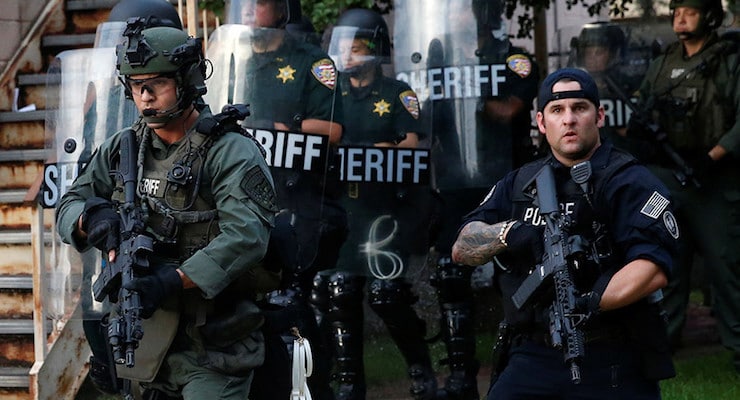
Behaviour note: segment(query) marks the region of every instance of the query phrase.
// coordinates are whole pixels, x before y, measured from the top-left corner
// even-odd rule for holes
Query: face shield
[[[339,72],[354,74],[373,69],[378,63],[376,44],[365,36],[359,34],[361,30],[355,27],[342,26],[338,26],[333,29],[328,52]]]

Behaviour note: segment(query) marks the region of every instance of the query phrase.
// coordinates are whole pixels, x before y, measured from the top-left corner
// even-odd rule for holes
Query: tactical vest
[[[140,168],[137,190],[140,199],[143,199],[143,209],[148,210],[147,230],[157,241],[157,255],[177,260],[182,262],[204,247],[220,232],[217,221],[217,213],[212,195],[208,190],[209,185],[204,181],[203,170],[208,150],[212,143],[212,138],[193,129],[170,156],[161,160],[156,160],[149,145],[143,143],[144,153],[139,152],[139,164],[143,163],[143,169]],[[145,133],[145,124],[136,126],[136,136],[139,141],[151,141],[150,133]],[[123,192],[122,182],[117,182],[113,200],[122,201]]]
[[[674,43],[667,51],[654,79],[653,89],[655,106],[654,110],[658,112],[660,125],[669,133],[668,140],[681,154],[688,156],[702,154],[717,143],[718,139],[728,130],[734,121],[734,108],[731,109],[732,98],[731,75],[736,63],[736,56],[726,56],[734,44],[725,40],[712,43],[688,61],[684,59],[681,43]]]
[[[605,185],[615,174],[636,162],[633,155],[612,147],[609,163],[600,168],[593,167],[587,194],[570,176],[569,169],[561,167],[554,170],[561,215],[571,221],[568,230],[569,235],[579,235],[587,241],[593,250],[591,255],[579,261],[579,271],[572,271],[575,284],[580,293],[589,291],[602,272],[613,267],[624,259],[623,255],[617,254],[604,223],[608,211],[607,207],[609,203],[603,198]],[[533,199],[524,193],[524,189],[546,162],[551,162],[553,158],[549,157],[526,165],[520,169],[514,180],[513,189],[511,219],[517,219],[532,225],[544,225],[545,221],[539,214],[539,210],[533,203]],[[540,326],[547,321],[546,310],[517,310],[511,298],[526,277],[525,273],[508,272],[496,275],[503,298],[504,311],[508,322],[516,326]],[[515,265],[521,261],[505,253],[497,258],[505,265]],[[521,271],[523,268],[509,268],[510,271]],[[549,304],[552,299],[548,299],[544,302]]]

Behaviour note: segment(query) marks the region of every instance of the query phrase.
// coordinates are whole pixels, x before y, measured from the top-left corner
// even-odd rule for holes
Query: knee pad
[[[364,294],[364,288],[366,280],[365,276],[351,274],[343,271],[332,273],[330,277],[328,286],[330,299],[329,313],[333,315],[333,319],[348,317],[347,312],[354,314],[358,311],[361,313]],[[355,312],[350,311],[355,309]]]
[[[388,280],[376,279],[371,282],[369,296],[369,300],[371,307],[386,305],[403,304],[413,305],[418,301],[418,297],[411,292],[411,285],[405,279],[396,279]]]
[[[471,278],[474,268],[467,266],[453,263],[449,257],[438,259],[438,264],[435,272],[430,282],[437,290],[440,302],[445,303],[468,301],[472,298]]]

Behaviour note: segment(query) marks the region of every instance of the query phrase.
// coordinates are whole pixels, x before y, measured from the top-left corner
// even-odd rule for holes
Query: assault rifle
[[[135,278],[135,273],[140,274],[149,267],[148,257],[153,251],[153,239],[143,233],[145,227],[143,212],[135,203],[136,196],[138,148],[134,131],[129,129],[122,134],[120,145],[120,166],[116,172],[123,181],[124,191],[124,202],[118,205],[118,211],[121,218],[120,245],[116,252],[116,259],[112,262],[108,262],[93,285],[94,299],[101,302],[107,297],[113,303],[118,303],[117,315],[111,314],[108,321],[108,338],[115,364],[125,364],[128,368],[135,365],[134,352],[144,334],[140,315],[141,309],[139,293],[122,287]]]
[[[644,128],[648,130],[649,134],[649,140],[656,144],[673,165],[673,174],[682,187],[690,183],[698,189],[702,186],[696,177],[694,169],[684,160],[667,140],[667,133],[661,128],[659,124],[652,121],[652,118],[639,110],[626,94],[622,90],[606,73],[603,77],[608,87],[631,111],[636,118],[643,123]]]
[[[578,313],[576,309],[576,298],[578,294],[571,276],[570,266],[577,267],[579,257],[587,251],[586,241],[581,236],[568,234],[567,229],[570,222],[561,215],[558,204],[554,174],[551,166],[546,164],[524,188],[524,193],[533,200],[545,222],[544,245],[545,250],[542,263],[527,277],[512,297],[515,306],[520,309],[532,303],[535,298],[534,294],[542,292],[553,281],[555,297],[549,308],[549,327],[552,346],[563,350],[564,360],[570,367],[572,383],[578,384],[581,380],[580,364],[584,355],[584,335],[578,326],[586,319],[586,315]],[[586,162],[573,167],[570,171],[577,183],[585,183],[591,174],[590,163]]]

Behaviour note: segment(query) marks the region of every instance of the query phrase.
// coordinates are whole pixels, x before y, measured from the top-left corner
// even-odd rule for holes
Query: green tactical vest
[[[218,217],[212,195],[208,190],[209,185],[201,170],[204,166],[208,148],[212,142],[206,135],[193,131],[189,135],[168,158],[160,160],[155,159],[149,146],[145,146],[144,162],[137,188],[138,195],[145,200],[145,206],[148,210],[147,231],[168,251],[163,256],[183,261],[205,246],[220,232],[217,221]],[[117,182],[113,200],[123,201],[122,182]],[[137,138],[141,141],[144,136],[145,125],[135,126]]]
[[[708,45],[698,54],[688,60],[684,59],[681,44],[677,43],[670,47],[663,58],[661,67],[654,78],[653,92],[656,96],[654,111],[658,112],[660,125],[669,133],[668,140],[679,152],[689,155],[702,153],[716,144],[721,136],[731,127],[735,112],[728,107],[731,99],[730,84],[732,66],[727,65],[735,62],[734,57],[730,61],[725,55],[728,51],[729,44],[725,41],[718,41],[712,36]]]

